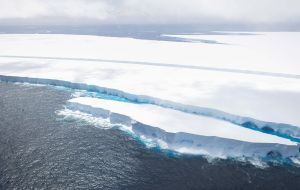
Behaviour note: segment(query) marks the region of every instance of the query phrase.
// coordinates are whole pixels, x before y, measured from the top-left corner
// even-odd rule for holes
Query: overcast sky
[[[300,20],[300,0],[0,0],[0,24],[24,24],[28,23],[47,24],[142,24],[188,24],[211,25],[217,24],[224,25],[229,24],[252,25],[290,25],[299,26]]]

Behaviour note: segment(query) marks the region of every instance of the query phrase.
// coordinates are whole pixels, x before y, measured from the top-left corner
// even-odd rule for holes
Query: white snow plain
[[[31,82],[40,83],[39,79],[53,79],[57,81],[43,81],[44,84],[66,85],[65,81],[96,86],[109,93],[130,99],[158,105],[165,107],[196,114],[187,116],[183,112],[184,117],[190,117],[198,119],[182,119],[181,123],[187,127],[179,127],[177,132],[188,132],[199,135],[202,131],[189,126],[197,126],[201,114],[226,121],[217,121],[211,118],[201,119],[201,126],[210,127],[220,130],[215,136],[233,139],[249,142],[263,142],[285,144],[296,144],[285,139],[242,128],[230,123],[241,124],[247,121],[253,121],[259,129],[267,125],[280,134],[300,138],[300,55],[297,51],[300,47],[300,33],[291,33],[285,32],[279,33],[273,32],[271,33],[251,33],[239,34],[231,33],[224,35],[183,35],[175,37],[190,39],[198,39],[218,42],[216,43],[186,42],[175,42],[98,36],[27,34],[0,34],[0,74],[3,80],[28,80],[23,78],[8,79],[3,76],[25,77],[36,78]],[[162,112],[159,117],[151,118],[152,122],[157,122],[156,118],[162,120],[166,119],[166,123],[157,127],[173,125],[169,115]],[[135,120],[139,121],[138,116],[130,115]],[[230,125],[236,132],[226,133],[231,130]],[[255,137],[246,137],[253,133],[255,133]],[[77,85],[80,89],[83,85]],[[137,109],[145,109],[141,107]]]

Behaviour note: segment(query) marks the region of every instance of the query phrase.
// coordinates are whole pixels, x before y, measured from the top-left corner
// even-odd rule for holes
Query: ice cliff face
[[[128,127],[134,134],[146,139],[150,139],[158,144],[160,144],[163,148],[173,150],[182,153],[208,155],[214,157],[260,157],[276,159],[295,157],[299,157],[299,148],[297,143],[290,142],[280,138],[275,138],[271,135],[260,136],[259,132],[254,133],[250,129],[245,131],[248,135],[252,135],[252,142],[242,141],[242,138],[238,140],[235,139],[228,134],[228,138],[224,138],[222,131],[216,132],[216,136],[207,136],[212,133],[209,131],[202,131],[199,133],[196,131],[192,134],[191,126],[182,126],[181,131],[183,132],[169,132],[173,131],[172,126],[176,127],[175,120],[169,122],[167,114],[174,114],[172,113],[160,112],[165,119],[165,121],[151,122],[158,126],[152,126],[141,122],[137,119],[132,119],[129,115],[130,115],[139,110],[135,110],[129,104],[131,103],[122,103],[121,107],[114,105],[114,101],[104,100],[100,100],[93,98],[83,98],[70,99],[67,105],[67,109],[78,111],[90,114],[96,117],[100,117],[108,120],[113,125],[122,125]],[[143,116],[153,119],[150,112],[154,109],[141,109],[140,112],[143,112]],[[210,125],[214,123],[198,123],[200,129],[202,125]],[[126,111],[122,111],[122,108],[131,110],[125,116]],[[146,118],[144,120],[142,115],[141,120],[149,123]],[[110,106],[115,112],[109,110]],[[196,120],[193,122],[201,122],[201,120]],[[210,128],[214,128],[214,125],[207,127]],[[223,132],[226,133],[226,125],[224,130]],[[156,117],[157,121],[161,119]],[[136,105],[138,107],[144,105]],[[236,133],[232,130],[232,134]],[[104,103],[108,101],[108,104]]]
[[[155,105],[161,107],[176,110],[187,113],[203,116],[205,116],[225,121],[247,128],[260,131],[264,133],[269,133],[277,136],[286,138],[292,140],[296,142],[300,142],[300,127],[289,124],[281,123],[277,123],[266,121],[258,120],[253,118],[245,117],[224,112],[219,110],[208,108],[190,105],[186,105],[179,103],[148,96],[146,95],[137,95],[121,91],[122,90],[108,88],[104,87],[100,87],[95,85],[90,85],[82,83],[76,83],[67,81],[50,79],[45,79],[28,77],[8,76],[0,75],[0,81],[28,83],[33,84],[51,85],[56,86],[60,86],[72,89],[86,90],[86,91],[99,93],[117,97],[117,98],[122,99],[129,102]]]
[[[0,76],[0,81],[21,82],[28,82],[32,84],[48,84],[56,86],[62,86],[74,89],[81,89],[106,94],[122,98],[129,101],[127,102],[114,101],[94,98],[79,98],[70,100],[67,105],[68,109],[85,113],[90,114],[94,117],[109,119],[110,123],[116,125],[120,124],[129,127],[132,132],[139,136],[153,140],[159,144],[163,144],[164,148],[183,153],[210,155],[216,157],[254,157],[258,156],[263,157],[281,157],[285,158],[299,156],[298,137],[299,128],[291,125],[260,121],[250,118],[243,117],[225,113],[217,110],[212,110],[208,108],[199,108],[195,106],[187,106],[178,104],[165,100],[144,96],[140,96],[127,93],[117,90],[90,85],[74,83],[66,81],[34,78],[6,76]],[[153,107],[141,110],[145,112],[141,117],[135,117],[145,105]],[[263,132],[272,134],[274,135],[261,136],[262,133],[257,130],[263,129]],[[276,132],[287,138],[276,137]],[[170,110],[177,112],[168,116]],[[161,125],[163,120],[170,121]],[[126,110],[133,110],[126,115]],[[217,133],[208,128],[216,129]],[[131,108],[132,105],[137,106],[137,108]],[[125,105],[115,106],[120,103]],[[207,121],[207,116],[212,119]],[[220,128],[215,128],[218,126],[223,126]],[[150,117],[154,114],[156,117]],[[247,131],[238,131],[244,129]],[[222,123],[218,123],[221,119]],[[184,113],[184,118],[181,117]],[[192,117],[185,117],[189,115]],[[236,128],[229,128],[234,126]]]

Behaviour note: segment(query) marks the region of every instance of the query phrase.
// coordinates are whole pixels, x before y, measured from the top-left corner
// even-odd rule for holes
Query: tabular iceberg
[[[271,33],[261,33],[257,35],[237,35],[233,33],[225,35],[216,33],[212,35],[177,35],[176,38],[188,39],[184,42],[146,40],[114,37],[61,35],[4,35],[0,35],[0,81],[25,82],[36,84],[60,86],[113,96],[118,100],[125,100],[124,102],[99,99],[82,98],[70,100],[66,106],[74,111],[78,110],[90,114],[94,117],[106,118],[112,124],[121,124],[128,127],[137,135],[159,142],[163,147],[185,153],[205,154],[220,157],[260,156],[277,157],[291,157],[295,158],[299,156],[300,128],[300,119],[298,115],[300,106],[300,85],[299,54],[296,50],[300,48],[299,43],[300,33],[277,32]],[[209,41],[213,40],[220,43],[189,43],[189,38]]]
[[[299,146],[290,140],[248,129],[229,123],[206,117],[184,113],[179,111],[162,108],[154,105],[140,104],[135,104],[124,102],[85,97],[79,97],[68,101],[66,108],[74,111],[78,111],[90,114],[95,117],[106,119],[113,125],[122,125],[128,127],[130,131],[139,136],[155,141],[163,146],[161,148],[170,149],[182,153],[209,155],[213,157],[278,157],[282,158],[295,157],[299,157]]]

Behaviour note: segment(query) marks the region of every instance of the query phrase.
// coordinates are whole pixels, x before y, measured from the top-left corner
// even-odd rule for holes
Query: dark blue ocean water
[[[300,169],[292,166],[274,165],[262,170],[250,164],[231,160],[222,160],[211,163],[199,156],[172,156],[154,149],[149,149],[129,135],[117,129],[104,129],[96,127],[78,120],[64,120],[55,114],[55,110],[60,110],[71,95],[70,92],[47,87],[27,86],[0,82],[0,189],[139,189],[255,189],[300,189]]]

